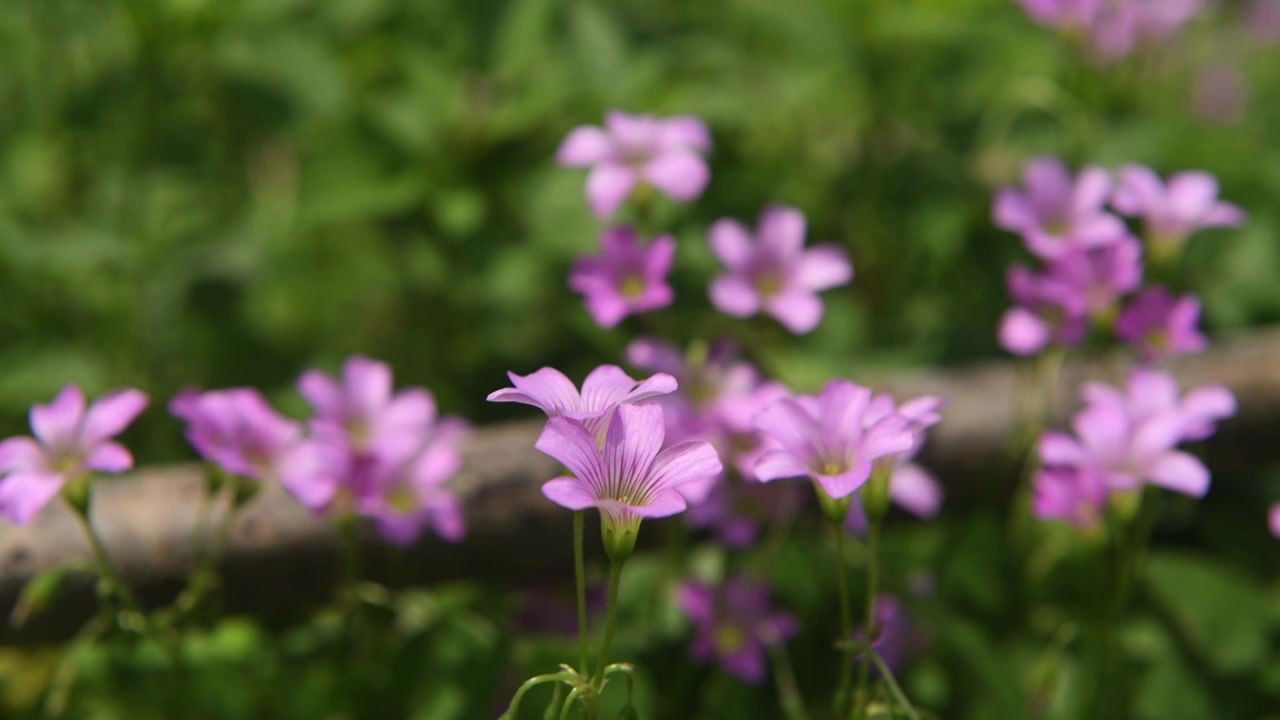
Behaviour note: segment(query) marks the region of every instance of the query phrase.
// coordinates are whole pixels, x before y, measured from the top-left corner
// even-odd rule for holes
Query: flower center
[[[1169,333],[1162,328],[1154,328],[1146,332],[1145,337],[1146,342],[1153,348],[1157,350],[1164,350],[1168,349],[1169,341]]]
[[[819,474],[831,476],[841,474],[845,469],[844,464],[833,461],[827,460],[821,463]]]
[[[402,513],[410,513],[417,509],[418,503],[418,498],[409,487],[403,486],[396,486],[389,489],[385,495],[385,499],[388,505],[395,510]]]
[[[762,271],[755,276],[754,283],[756,290],[763,296],[771,296],[779,292],[782,288],[782,279],[779,273],[771,271]]]
[[[628,298],[635,298],[642,294],[645,289],[645,281],[643,277],[637,274],[631,273],[623,276],[620,280],[619,285],[619,289],[622,295]]]
[[[717,627],[715,638],[716,647],[723,653],[732,653],[737,651],[744,647],[746,643],[746,635],[737,625],[723,624]]]

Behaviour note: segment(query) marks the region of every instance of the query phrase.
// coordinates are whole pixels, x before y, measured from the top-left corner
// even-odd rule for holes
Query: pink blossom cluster
[[[412,544],[429,527],[446,540],[459,541],[466,532],[460,501],[446,485],[461,466],[460,442],[467,433],[467,424],[457,417],[439,416],[432,394],[421,387],[394,391],[391,367],[360,355],[348,358],[338,379],[316,370],[306,372],[298,381],[298,390],[316,412],[305,425],[280,415],[256,389],[245,387],[204,391],[186,390],[170,403],[170,412],[187,422],[187,438],[201,456],[228,473],[257,482],[279,482],[304,506],[316,514],[331,516],[356,515],[372,519],[383,539],[396,544]]]
[[[1205,9],[1206,3],[1202,0],[1018,0],[1032,20],[1081,41],[1095,57],[1104,62],[1114,61],[1140,50],[1165,44],[1172,40],[1185,25]]]
[[[1205,339],[1199,329],[1201,303],[1195,295],[1176,295],[1161,285],[1142,286],[1144,245],[1116,213],[1140,218],[1147,257],[1155,262],[1175,258],[1190,235],[1201,228],[1242,225],[1246,216],[1238,207],[1218,200],[1217,181],[1204,172],[1177,172],[1164,183],[1151,169],[1131,163],[1114,174],[1092,165],[1073,176],[1061,159],[1038,156],[1024,166],[1022,188],[1002,188],[995,198],[993,213],[996,226],[1021,235],[1026,249],[1044,264],[1039,270],[1019,264],[1008,269],[1007,283],[1014,305],[1001,319],[998,335],[1001,346],[1017,355],[1035,355],[1050,346],[1069,347],[1085,340],[1093,326],[1110,327],[1118,338],[1132,346],[1145,363],[1204,349]]]
[[[1215,432],[1217,422],[1236,414],[1235,396],[1222,386],[1203,386],[1182,395],[1172,375],[1145,367],[1132,371],[1124,389],[1100,383],[1085,383],[1080,390],[1085,406],[1072,418],[1073,435],[1051,430],[1039,440],[1038,451],[1043,468],[1035,475],[1033,509],[1039,517],[1064,519],[1082,528],[1092,528],[1102,521],[1110,500],[1118,493],[1131,493],[1149,484],[1198,498],[1209,490],[1210,472],[1198,459],[1178,447],[1184,442],[1203,440]]]
[[[842,248],[828,244],[805,249],[806,220],[801,210],[773,205],[763,211],[755,233],[735,220],[721,219],[709,229],[710,246],[727,271],[709,284],[711,304],[727,315],[743,318],[762,313],[769,314],[792,333],[810,333],[820,322],[824,306],[816,293],[849,283],[853,270]],[[636,203],[638,215],[645,215],[654,190],[676,201],[689,201],[700,195],[711,177],[703,154],[711,149],[710,134],[702,120],[689,116],[662,118],[652,115],[632,115],[616,110],[606,114],[604,126],[581,126],[568,133],[556,155],[562,166],[591,166],[586,185],[586,196],[596,217],[612,218],[630,197]],[[674,303],[674,291],[667,279],[674,265],[677,241],[668,233],[649,238],[633,225],[616,224],[602,230],[598,253],[578,258],[570,272],[568,287],[584,296],[587,311],[600,328],[613,328],[629,315],[657,310]]]

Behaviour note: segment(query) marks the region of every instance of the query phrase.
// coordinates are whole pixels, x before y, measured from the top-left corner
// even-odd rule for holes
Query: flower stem
[[[584,676],[590,675],[587,665],[588,656],[587,618],[585,589],[584,546],[584,534],[585,512],[580,510],[574,513],[574,540],[575,572],[575,586],[578,624],[579,660],[578,672]]]
[[[592,686],[598,692],[603,686],[603,682],[614,633],[616,617],[618,593],[622,569],[625,560],[614,560],[611,564],[611,569],[608,596],[608,606],[605,633],[596,673],[592,682]]]
[[[856,717],[865,718],[867,714],[867,708],[870,703],[869,690],[869,670],[871,665],[873,634],[876,621],[875,610],[876,598],[878,594],[878,562],[879,538],[883,517],[873,514],[868,518],[867,556],[866,611],[864,629],[867,645],[866,655],[859,669],[856,697],[859,705]]]
[[[774,666],[774,672],[780,703],[788,720],[808,720],[808,715],[803,699],[798,690],[792,665],[785,647],[782,643],[774,643],[769,646],[769,650]]]
[[[93,552],[100,577],[108,584],[109,590],[116,598],[123,609],[135,614],[140,622],[143,617],[141,607],[129,588],[124,582],[116,569],[104,544],[93,527],[86,511],[68,501],[69,507],[81,526]]]
[[[896,681],[891,671],[881,657],[870,646],[866,651],[870,659],[876,666],[882,678],[885,682],[898,705],[911,720],[921,720],[919,713],[910,702]]]
[[[852,613],[847,578],[845,533],[840,523],[831,519],[830,524],[835,536],[836,552],[836,578],[838,598],[840,609],[840,643],[846,647],[842,654],[839,685],[834,700],[836,717],[841,719],[847,716],[852,680],[853,648],[849,645],[852,640]]]

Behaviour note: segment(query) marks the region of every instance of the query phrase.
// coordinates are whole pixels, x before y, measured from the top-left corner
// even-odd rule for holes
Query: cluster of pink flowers
[[[461,466],[460,443],[468,431],[465,421],[451,416],[439,417],[432,394],[421,387],[394,392],[390,366],[362,356],[348,358],[339,379],[314,370],[304,373],[297,388],[316,413],[304,426],[277,413],[255,388],[236,388],[206,391],[187,390],[173,399],[170,412],[187,422],[187,439],[202,457],[231,474],[258,482],[279,481],[302,505],[318,515],[339,516],[354,514],[372,519],[385,540],[398,544],[411,544],[429,527],[446,540],[457,541],[466,533],[460,502],[446,484]]]
[[[1172,39],[1184,26],[1205,8],[1204,0],[1017,0],[1033,20],[1083,42],[1096,57],[1103,61],[1113,61],[1139,50],[1164,44]]]
[[[1133,370],[1124,390],[1100,383],[1085,383],[1080,391],[1086,406],[1072,420],[1074,436],[1055,431],[1044,434],[1037,447],[1043,467],[1035,477],[1034,510],[1039,517],[1064,519],[1082,528],[1093,528],[1103,519],[1108,502],[1114,494],[1133,492],[1148,483],[1194,497],[1201,497],[1209,490],[1210,472],[1199,460],[1177,447],[1184,442],[1203,440],[1213,434],[1217,422],[1236,413],[1236,398],[1222,386],[1205,386],[1181,395],[1176,381],[1171,375],[1147,367]]]
[[[1002,188],[995,198],[993,213],[996,225],[1021,236],[1028,251],[1044,263],[1042,271],[1015,264],[1007,274],[1008,289],[1015,304],[1002,318],[998,335],[1002,347],[1017,355],[1033,355],[1052,345],[1067,347],[1085,340],[1092,326],[1109,326],[1147,362],[1201,350],[1206,342],[1199,330],[1200,300],[1193,295],[1176,296],[1159,284],[1142,288],[1144,244],[1113,211],[1142,219],[1146,255],[1156,262],[1175,258],[1191,234],[1202,228],[1241,225],[1246,217],[1239,207],[1217,200],[1217,182],[1205,172],[1178,172],[1164,184],[1152,170],[1139,165],[1125,165],[1114,178],[1103,168],[1089,166],[1074,177],[1057,158],[1043,157],[1030,160],[1024,168],[1024,188]],[[1117,310],[1124,297],[1137,291],[1127,305]]]
[[[709,294],[714,307],[733,317],[748,317],[764,311],[795,334],[811,332],[822,318],[823,306],[817,292],[849,283],[853,270],[843,250],[831,244],[804,249],[806,226],[804,214],[794,208],[777,206],[764,210],[755,235],[735,220],[723,219],[713,225],[708,236],[713,251],[728,271],[710,283]],[[690,201],[701,194],[711,175],[702,154],[711,149],[710,133],[700,120],[686,115],[663,119],[652,115],[632,115],[616,110],[606,114],[604,127],[584,126],[574,129],[563,141],[556,156],[563,166],[591,166],[586,185],[586,196],[594,213],[600,218],[612,218],[630,196],[647,203],[654,189],[677,201]],[[631,225],[614,225],[601,231],[599,252],[578,259],[569,276],[569,288],[583,295],[588,312],[600,327],[613,328],[627,316],[667,307],[674,301],[674,292],[666,280],[673,266],[677,243],[669,233],[647,238]]]

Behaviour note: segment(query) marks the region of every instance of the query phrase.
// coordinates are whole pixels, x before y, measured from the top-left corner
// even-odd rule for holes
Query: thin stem
[[[129,588],[123,581],[116,569],[104,544],[92,526],[86,512],[84,512],[73,503],[67,502],[68,506],[79,522],[87,538],[93,552],[100,576],[107,581],[111,590],[120,602],[123,608],[142,617],[143,613],[139,604]]]
[[[576,700],[582,695],[583,691],[582,687],[576,687],[567,696],[563,705],[559,716],[560,720],[567,720],[574,702]]]
[[[555,682],[566,681],[570,678],[565,672],[535,676],[528,679],[519,687],[514,695],[510,704],[499,720],[514,719],[524,695],[532,688],[547,682]]]
[[[579,653],[579,663],[578,672],[584,676],[591,676],[587,665],[588,659],[587,617],[585,589],[584,544],[584,533],[585,511],[575,511],[574,516],[574,537],[575,581],[578,627]]]
[[[596,674],[591,684],[597,692],[602,688],[605,671],[613,638],[616,621],[617,601],[622,569],[624,561],[613,561],[611,565],[611,569],[609,585],[608,604],[605,634],[599,658]]]
[[[555,683],[553,690],[553,695],[548,705],[544,711],[543,720],[556,720],[559,707],[562,701],[562,695],[565,685],[562,683]],[[507,718],[508,714],[504,714],[503,718]]]
[[[912,720],[921,720],[921,716],[908,699],[896,681],[893,674],[880,656],[870,646],[867,650],[869,658],[876,666],[881,676],[894,698],[896,703],[908,716]]]
[[[835,698],[835,710],[838,718],[847,717],[847,708],[850,698],[852,679],[853,649],[849,644],[852,640],[852,612],[846,572],[846,541],[843,527],[838,523],[831,520],[830,525],[835,535],[836,551],[836,576],[838,599],[840,607],[840,643],[846,646],[842,655],[839,685]]]
[[[798,690],[793,668],[784,645],[779,643],[769,645],[769,652],[774,665],[774,674],[781,706],[788,720],[808,720],[808,715],[803,699]]]
[[[869,518],[867,544],[867,579],[866,610],[864,631],[869,652],[873,641],[873,630],[876,623],[875,606],[878,590],[878,562],[879,538],[882,520],[881,516],[873,515]],[[870,654],[867,654],[859,669],[856,697],[859,705],[856,717],[861,718],[866,717],[866,710],[869,703],[869,682]]]

